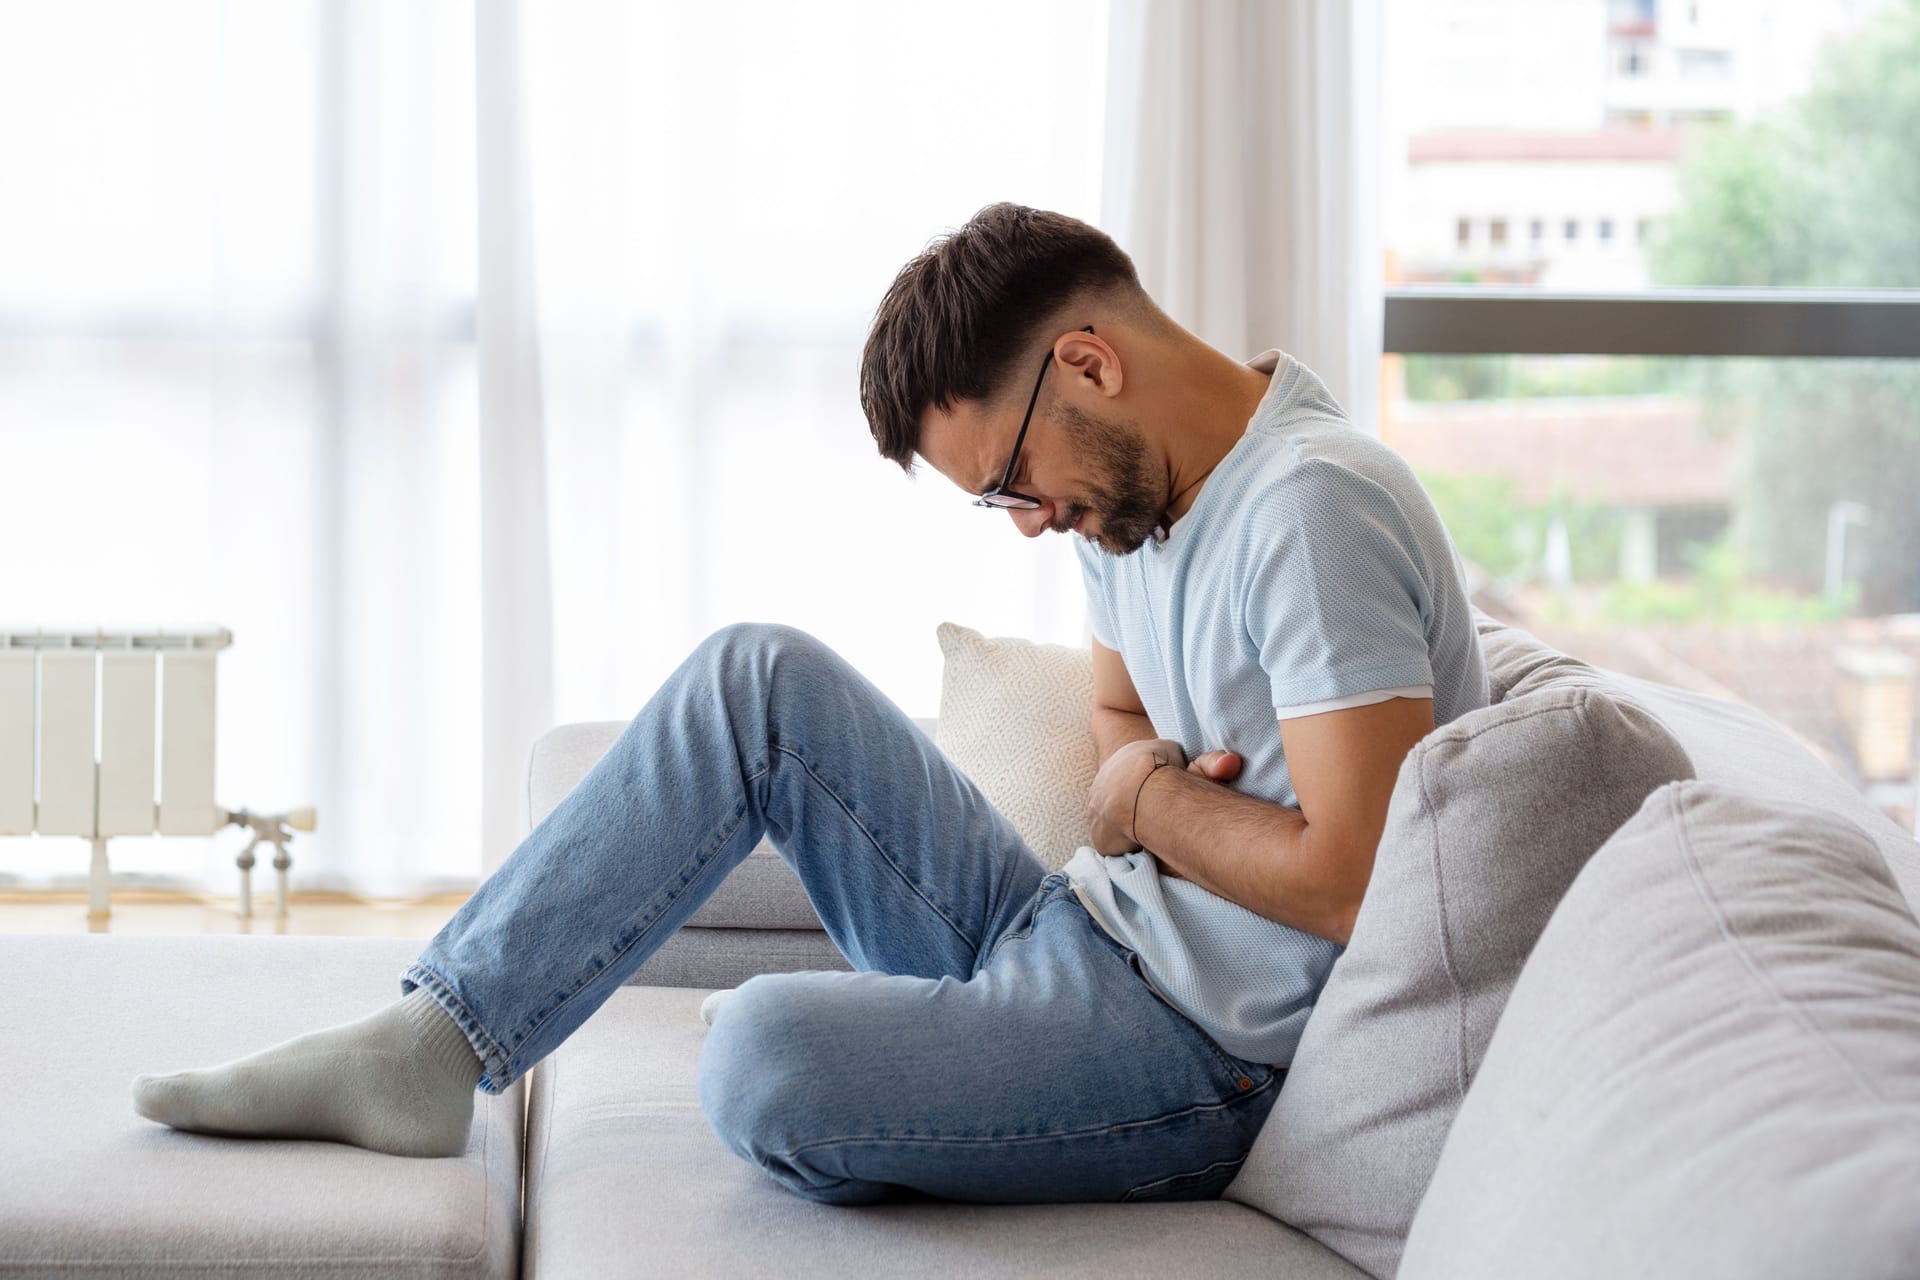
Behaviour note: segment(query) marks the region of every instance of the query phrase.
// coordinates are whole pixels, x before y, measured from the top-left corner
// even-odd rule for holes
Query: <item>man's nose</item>
[[[1050,504],[1043,504],[1040,508],[1026,509],[1010,508],[1008,513],[1019,531],[1026,537],[1033,538],[1047,531],[1052,519]]]

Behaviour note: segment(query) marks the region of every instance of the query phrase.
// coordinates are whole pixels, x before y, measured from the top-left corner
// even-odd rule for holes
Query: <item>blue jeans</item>
[[[762,975],[745,982],[721,1007],[699,1055],[701,1107],[722,1142],[798,1194],[820,1201],[861,1204],[913,1193],[977,1202],[1211,1199],[1232,1179],[1276,1097],[1283,1071],[1232,1057],[1150,989],[1132,952],[1111,939],[974,786],[894,704],[823,644],[794,629],[746,624],[717,632],[688,658],[580,782],[450,920],[402,977],[402,993],[424,987],[460,1024],[484,1063],[479,1088],[497,1094],[560,1045],[696,910],[766,833],[796,872],[832,940],[858,971]]]

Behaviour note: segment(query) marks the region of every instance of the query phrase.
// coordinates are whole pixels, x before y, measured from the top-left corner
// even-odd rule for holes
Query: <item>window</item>
[[[233,4],[96,0],[86,5],[7,6],[0,24],[0,152],[15,172],[0,221],[0,431],[8,480],[0,518],[7,610],[35,622],[230,625],[238,640],[220,675],[221,801],[328,800],[327,744],[367,739],[353,770],[405,754],[420,761],[418,818],[371,794],[353,804],[395,844],[434,848],[411,867],[469,885],[478,816],[478,578],[468,549],[478,540],[476,11],[471,0],[365,5],[326,0]],[[1079,635],[1080,593],[1035,587],[1053,566],[1078,579],[1067,540],[1039,548],[877,459],[851,381],[877,295],[932,232],[1002,198],[1098,218],[1107,6],[998,0],[969,7],[967,23],[923,5],[638,5],[519,6],[526,75],[556,145],[531,149],[539,194],[587,192],[570,210],[587,235],[543,241],[540,269],[591,295],[589,340],[548,342],[550,367],[589,357],[612,370],[596,394],[549,410],[557,648],[621,632],[617,662],[556,664],[558,718],[595,719],[638,707],[701,635],[736,617],[777,617],[821,634],[910,712],[931,713],[940,689],[933,625],[951,615],[999,633]],[[336,668],[341,618],[379,619],[398,597],[446,603],[390,649]],[[231,873],[231,856],[159,839],[115,841],[115,874]],[[334,810],[300,864],[371,878],[387,846],[341,839],[355,821]],[[71,849],[0,839],[8,875],[73,866]],[[916,97],[973,104],[934,133],[913,112],[872,110]],[[391,545],[391,582],[348,581],[325,571],[348,555],[375,561]],[[826,483],[870,518],[811,521],[806,496]],[[864,185],[877,157],[931,150],[940,159]],[[981,570],[968,580],[927,575],[929,544]],[[886,593],[824,590],[818,564],[859,566],[829,583],[895,583]],[[1031,94],[978,94],[979,67],[989,63]],[[571,519],[583,483],[612,528]],[[588,74],[562,53],[591,40],[607,55]],[[667,503],[695,508],[694,520],[662,519]],[[389,690],[434,712],[408,718]],[[412,720],[376,741],[362,727]],[[562,410],[586,430],[555,431]]]
[[[1535,218],[1530,221],[1530,239],[1536,247],[1543,241],[1545,234],[1545,219]]]
[[[1499,218],[1489,221],[1489,241],[1490,247],[1497,249],[1505,247],[1507,240],[1507,220]]]
[[[1910,826],[1920,733],[1920,632],[1908,620],[1920,602],[1920,510],[1910,496],[1920,484],[1920,440],[1909,407],[1920,391],[1920,359],[1893,360],[1453,355],[1389,357],[1381,434],[1421,475],[1468,566],[1481,608],[1519,622],[1562,650],[1629,674],[1751,702],[1811,743],[1829,765]],[[1852,686],[1863,663],[1900,685],[1883,722],[1861,717]]]
[[[1471,220],[1464,218],[1459,218],[1456,225],[1456,243],[1459,248],[1464,249],[1470,247],[1472,225]]]
[[[353,305],[427,295],[441,308],[432,321],[398,332],[381,386],[353,388],[452,436],[472,429],[476,268],[473,5],[463,0],[360,9],[328,0],[158,6],[123,0],[118,5],[10,10],[0,51],[0,152],[44,179],[9,195],[0,265],[0,425],[33,422],[34,469],[49,482],[0,503],[0,536],[23,544],[86,501],[60,556],[35,557],[5,578],[10,597],[37,616],[85,618],[106,590],[129,617],[220,616],[258,653],[304,651],[293,608],[238,584],[249,576],[311,578],[309,528],[338,518],[312,509],[313,440],[342,397],[324,352],[341,286],[328,247],[377,223],[352,269],[391,271],[393,287]],[[878,466],[848,383],[877,294],[933,231],[1002,196],[1095,219],[1104,49],[1050,50],[1051,36],[1019,55],[1022,79],[1051,85],[1040,99],[981,107],[948,133],[941,165],[880,187],[853,212],[842,207],[843,175],[926,136],[904,116],[852,130],[869,100],[939,83],[955,94],[986,49],[1014,29],[1093,34],[1105,6],[1000,4],[922,58],[940,16],[886,5],[821,14],[773,5],[741,31],[725,11],[645,12],[558,5],[525,22],[529,76],[565,85],[546,38],[569,25],[608,24],[633,75],[626,117],[574,151],[542,151],[543,183],[566,164],[624,177],[630,196],[626,259],[581,265],[578,276],[607,281],[608,307],[629,319],[630,399],[607,447],[631,457],[664,451],[650,433],[690,415],[666,363],[689,291],[702,294],[706,377],[689,450],[712,450],[703,473],[725,471],[719,453],[753,446],[780,463],[734,478],[742,510],[768,510],[803,468],[872,485],[874,502],[901,500],[905,518],[940,519],[930,491]],[[696,632],[745,613],[782,617],[825,634],[830,603],[791,567],[811,555],[859,555],[876,575],[914,572],[910,539],[881,548],[853,521],[815,532],[838,547],[767,542],[754,520],[717,521],[701,547],[716,582]],[[867,627],[881,653],[853,655],[894,696],[922,712],[938,701],[938,662]],[[270,687],[287,691],[270,715],[303,724],[304,672],[258,670],[262,687],[231,686],[222,715]],[[1036,550],[960,513],[952,520],[1011,570]],[[422,493],[418,515],[457,543],[478,515]],[[665,657],[621,676],[635,706],[673,666]],[[286,480],[214,487],[218,467],[243,465]],[[933,622],[893,608],[881,627],[928,635]],[[684,202],[643,196],[654,175],[662,189],[701,192],[692,218]],[[1069,122],[1081,142],[1012,144]],[[355,94],[395,108],[375,128]],[[680,100],[691,90],[730,109],[703,113]],[[358,44],[331,60],[325,51],[343,27]],[[659,561],[636,533],[618,554]],[[89,459],[119,452],[130,465],[101,471]],[[971,615],[1006,607],[984,590]],[[733,159],[765,151],[752,176]],[[449,620],[448,651],[470,649]],[[1003,614],[993,625],[1025,629],[1027,618]],[[622,473],[636,492],[658,479]]]
[[[1617,210],[1591,228],[1608,253],[1582,252],[1580,217],[1564,217],[1557,237],[1538,236],[1524,277],[1480,275],[1498,286],[1466,285],[1480,264],[1452,257],[1428,271],[1418,238],[1391,208],[1384,224],[1397,278],[1388,283],[1382,434],[1422,473],[1468,565],[1478,603],[1584,658],[1661,681],[1732,694],[1793,728],[1873,802],[1911,830],[1920,818],[1920,560],[1920,428],[1910,408],[1920,396],[1920,207],[1887,168],[1859,165],[1861,154],[1903,154],[1920,111],[1920,83],[1893,70],[1920,64],[1920,33],[1901,4],[1798,7],[1793,42],[1770,37],[1765,6],[1727,6],[1712,49],[1676,50],[1651,3],[1549,14],[1524,0],[1387,0],[1389,114],[1412,140],[1439,131],[1482,134],[1475,166],[1426,163],[1402,173],[1414,207],[1493,188],[1589,209],[1602,199]],[[1526,89],[1504,98],[1457,93],[1447,80],[1466,52],[1449,46],[1443,14],[1460,4],[1508,12],[1500,55]],[[1876,727],[1856,715],[1868,679],[1891,717]],[[1584,61],[1598,70],[1585,79],[1564,72]],[[1672,56],[1676,75],[1651,74]]]

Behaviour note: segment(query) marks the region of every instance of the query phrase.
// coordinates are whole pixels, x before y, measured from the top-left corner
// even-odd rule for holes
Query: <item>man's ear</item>
[[[1119,393],[1124,380],[1119,354],[1101,334],[1077,330],[1057,338],[1054,348],[1054,359],[1079,388],[1092,390],[1109,399]]]

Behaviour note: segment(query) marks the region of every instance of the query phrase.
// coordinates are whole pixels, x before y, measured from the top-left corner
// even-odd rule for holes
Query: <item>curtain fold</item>
[[[940,671],[932,626],[947,618],[1073,644],[1082,640],[1078,569],[1065,542],[1025,543],[928,477],[916,489],[878,459],[857,406],[855,373],[867,318],[896,268],[932,234],[995,199],[1014,198],[1093,216],[1099,164],[1084,140],[1099,125],[1105,6],[991,0],[928,61],[926,40],[944,19],[873,0],[801,8],[753,2],[707,7],[475,0],[480,663],[477,684],[482,871],[494,869],[520,838],[528,748],[554,723],[630,716],[703,635],[732,620],[781,620],[817,633],[916,714],[931,714]],[[1033,45],[1002,59],[1039,97],[998,101],[942,126],[872,114],[872,102],[918,91],[952,98],[1006,31],[1038,32]],[[888,157],[925,144],[943,150],[948,163],[913,182],[892,173]],[[967,566],[964,584],[937,566]]]
[[[1244,358],[1278,345],[1316,370],[1359,427],[1378,430],[1383,258],[1379,210],[1380,170],[1381,0],[1115,0],[1111,16],[1103,221],[1134,258],[1147,289],[1176,320],[1218,350]]]
[[[220,584],[209,603],[224,614],[237,598],[276,597],[286,618],[266,617],[236,632],[233,654],[261,664],[257,681],[308,687],[306,715],[269,722],[250,706],[254,691],[235,662],[221,671],[217,800],[256,808],[311,799],[319,809],[319,829],[294,841],[292,887],[398,896],[459,888],[469,877],[480,829],[471,780],[480,760],[479,591],[484,568],[471,549],[480,519],[473,412],[476,366],[469,329],[473,291],[473,23],[469,4],[384,5],[368,0],[343,0],[314,8],[320,51],[315,84],[318,267],[313,280],[315,376],[311,389],[289,388],[304,417],[311,519],[303,532],[252,530],[247,537],[277,536],[273,558],[312,574]],[[310,770],[245,775],[255,745],[283,733],[306,739],[313,754]],[[308,627],[304,667],[286,662],[293,619]],[[229,892],[231,864],[215,859],[206,883]],[[242,183],[250,156],[216,152]]]
[[[519,0],[475,0],[478,271],[475,317],[478,359],[480,658],[479,856],[484,873],[494,870],[518,844],[526,821],[525,783],[530,744],[554,724],[554,625],[542,352],[532,174],[520,52],[523,36]]]

